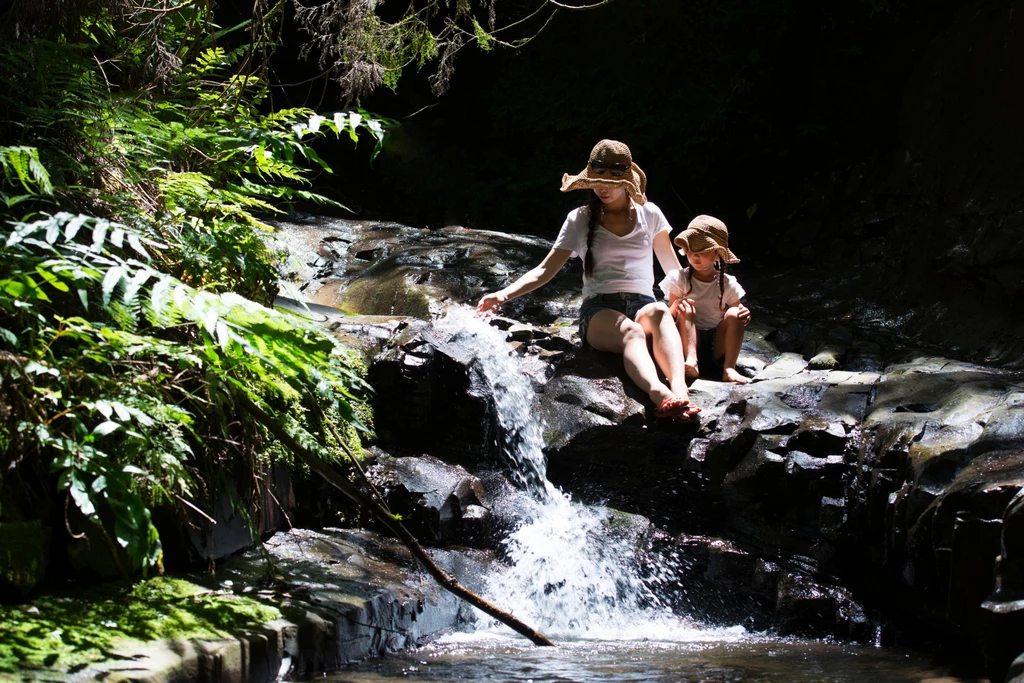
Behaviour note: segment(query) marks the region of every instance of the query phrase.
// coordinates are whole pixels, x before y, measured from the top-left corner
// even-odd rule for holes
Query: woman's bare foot
[[[655,387],[650,391],[649,396],[652,402],[656,406],[661,406],[666,400],[680,397],[679,394],[670,390],[668,386],[663,385]],[[688,396],[684,393],[681,398],[688,401]]]
[[[677,422],[685,424],[696,424],[700,422],[700,415],[701,409],[692,403],[688,404],[686,412],[685,412],[672,418]]]
[[[750,379],[741,374],[734,368],[726,368],[723,370],[722,377],[723,381],[739,384],[746,384],[750,382]]]
[[[699,367],[695,364],[686,363],[684,366],[684,374],[687,381],[691,381],[696,380],[699,376]]]

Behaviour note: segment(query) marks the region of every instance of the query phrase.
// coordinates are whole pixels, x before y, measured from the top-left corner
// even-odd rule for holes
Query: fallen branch
[[[410,532],[392,515],[356,488],[347,480],[295,439],[277,422],[247,396],[240,393],[236,398],[244,408],[275,437],[295,454],[302,462],[355,503],[367,511],[402,541],[431,576],[445,589],[508,626],[537,645],[554,646],[553,642],[543,635],[463,586],[457,579],[446,572],[434,562]]]

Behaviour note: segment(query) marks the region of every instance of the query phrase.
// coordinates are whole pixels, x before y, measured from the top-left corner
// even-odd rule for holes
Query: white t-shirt
[[[592,276],[583,276],[583,297],[587,298],[599,294],[623,292],[646,294],[653,297],[654,274],[653,267],[653,239],[656,234],[671,231],[671,227],[660,209],[650,201],[642,205],[633,204],[638,218],[633,230],[621,238],[599,225],[595,229],[592,245],[594,260]],[[589,210],[585,207],[580,207],[569,213],[554,243],[554,248],[571,250],[582,259],[586,256]]]
[[[696,318],[695,324],[698,331],[717,327],[724,317],[724,307],[741,300],[746,293],[734,276],[725,273],[724,297],[719,286],[719,274],[710,282],[704,282],[696,278],[689,278],[690,267],[670,271],[659,285],[666,297],[690,298],[695,301]]]

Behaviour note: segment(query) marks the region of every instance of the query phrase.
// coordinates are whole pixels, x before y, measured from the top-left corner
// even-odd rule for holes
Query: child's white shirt
[[[710,283],[689,276],[690,267],[671,270],[660,283],[660,287],[666,297],[688,298],[694,300],[696,313],[695,325],[699,331],[717,327],[724,317],[723,307],[741,300],[746,293],[733,275],[725,274],[724,296],[721,296],[718,274]]]

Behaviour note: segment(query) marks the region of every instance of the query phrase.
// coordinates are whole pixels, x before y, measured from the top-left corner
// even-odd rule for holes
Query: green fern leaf
[[[124,275],[124,268],[120,266],[115,266],[106,271],[102,281],[101,288],[103,304],[105,307],[109,305],[114,288],[120,283]]]

